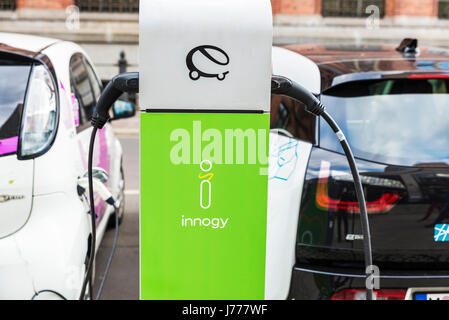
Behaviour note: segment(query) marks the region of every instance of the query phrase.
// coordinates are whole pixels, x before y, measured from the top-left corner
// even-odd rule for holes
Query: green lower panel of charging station
[[[269,132],[269,115],[261,114],[176,114],[146,113],[141,115],[141,296],[143,300],[176,299],[264,299],[268,176],[266,176]]]

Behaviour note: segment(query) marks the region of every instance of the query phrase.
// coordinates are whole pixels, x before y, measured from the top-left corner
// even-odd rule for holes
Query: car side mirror
[[[113,116],[111,120],[112,121],[129,118],[134,117],[136,114],[136,108],[134,104],[128,101],[122,100],[117,100],[114,104],[112,109],[113,111]]]

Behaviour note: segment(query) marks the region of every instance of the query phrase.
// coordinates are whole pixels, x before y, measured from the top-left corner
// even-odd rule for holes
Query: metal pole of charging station
[[[141,109],[141,299],[264,299],[267,220],[268,153],[272,34],[272,16],[270,0],[143,0],[140,5],[140,101]]]

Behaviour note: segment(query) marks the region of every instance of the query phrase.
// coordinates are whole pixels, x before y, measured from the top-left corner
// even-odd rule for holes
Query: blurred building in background
[[[275,27],[274,34],[274,43],[278,45],[294,43],[314,43],[329,44],[344,43],[367,44],[398,43],[403,37],[417,37],[422,45],[449,47],[449,0],[272,0]],[[138,20],[139,0],[0,0],[0,31],[41,35],[74,41],[82,45],[93,59],[101,74],[102,79],[108,80],[119,71],[119,65],[126,66],[128,71],[136,71],[138,64]],[[119,56],[123,50],[124,58]]]
[[[122,66],[126,63],[128,71],[136,71],[138,64],[138,22],[139,0],[0,0],[0,32],[13,32],[52,37],[60,39],[74,41],[81,44],[93,60],[103,80],[108,80],[119,72],[120,53],[125,52],[124,58],[121,62]]]
[[[449,47],[449,0],[272,0],[275,25],[275,44],[302,43],[320,43],[324,44],[347,43],[366,44],[373,43],[377,44],[388,43],[398,44],[400,40],[406,37],[418,38],[421,45]]]

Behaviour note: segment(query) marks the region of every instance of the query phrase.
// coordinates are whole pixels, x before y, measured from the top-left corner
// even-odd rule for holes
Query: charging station
[[[153,0],[140,2],[140,95],[141,117],[141,299],[264,299],[267,220],[269,114],[271,85],[272,15],[270,0]]]

